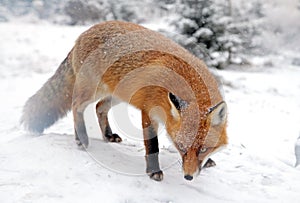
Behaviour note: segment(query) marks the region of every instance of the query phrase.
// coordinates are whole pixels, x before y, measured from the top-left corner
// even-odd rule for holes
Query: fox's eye
[[[183,149],[179,149],[180,152],[185,155],[187,152],[187,151]]]
[[[199,152],[200,153],[204,153],[208,150],[207,149],[206,147],[202,147]]]

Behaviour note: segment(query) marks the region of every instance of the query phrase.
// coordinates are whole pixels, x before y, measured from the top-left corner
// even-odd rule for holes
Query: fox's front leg
[[[157,134],[157,124],[149,118],[148,114],[146,112],[142,111],[142,122],[144,141],[146,153],[145,157],[146,161],[146,171],[150,178],[160,182],[163,178],[163,173],[160,168],[159,163],[159,157],[158,159],[159,150]]]
[[[216,163],[210,158],[209,158],[204,165],[203,168],[208,168],[216,166]]]
[[[110,142],[121,142],[122,140],[120,136],[114,133],[112,133],[112,131],[108,121],[108,113],[112,105],[111,100],[111,98],[108,98],[98,102],[96,106],[96,112],[101,131],[104,139]]]

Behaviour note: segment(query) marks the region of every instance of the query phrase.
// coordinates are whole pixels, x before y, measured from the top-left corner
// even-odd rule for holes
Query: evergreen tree
[[[217,1],[209,0],[182,0],[177,3],[177,11],[179,15],[173,24],[176,26],[180,33],[180,35],[173,36],[178,42],[199,57],[205,60],[208,66],[221,69],[229,64],[236,63],[240,64],[244,62],[242,55],[243,49],[249,49],[251,46],[251,38],[254,32],[254,28],[251,24],[247,23],[246,19],[242,18],[240,13],[236,11],[235,17],[233,11],[230,0],[221,0]]]

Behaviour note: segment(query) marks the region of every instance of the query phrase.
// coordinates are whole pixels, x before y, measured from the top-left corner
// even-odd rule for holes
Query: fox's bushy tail
[[[23,109],[23,113],[21,119],[21,121],[26,129],[32,132],[41,133],[47,128],[53,124],[60,118],[64,117],[71,108],[72,102],[72,98],[75,76],[71,65],[68,61],[68,56],[60,65],[55,73],[33,96],[28,99]]]

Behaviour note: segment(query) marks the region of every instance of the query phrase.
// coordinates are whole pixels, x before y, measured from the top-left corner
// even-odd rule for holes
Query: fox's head
[[[169,101],[171,105],[170,115],[171,117],[167,123],[167,129],[174,143],[181,155],[182,159],[184,175],[185,179],[190,180],[201,171],[201,169],[206,163],[210,155],[217,151],[223,146],[227,144],[226,126],[227,122],[227,104],[223,101],[207,109],[201,108],[196,101],[194,102],[185,101],[169,92]]]

